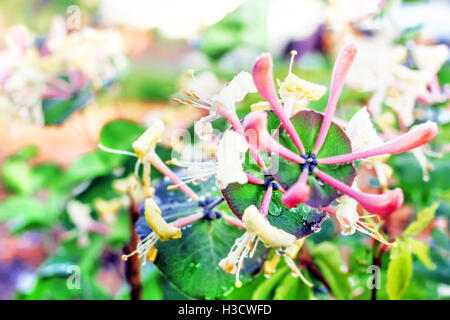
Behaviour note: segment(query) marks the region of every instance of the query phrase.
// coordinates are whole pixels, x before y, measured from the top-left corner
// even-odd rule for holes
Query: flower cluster
[[[52,22],[50,30],[47,36],[43,38],[37,37],[22,25],[16,25],[7,30],[5,37],[6,47],[0,53],[2,62],[0,66],[0,105],[3,114],[7,119],[18,117],[30,120],[35,123],[43,124],[42,100],[47,99],[56,99],[63,100],[70,99],[90,83],[95,91],[111,83],[125,67],[126,61],[122,48],[120,35],[115,30],[98,30],[87,27],[79,30],[67,30],[64,18],[55,18]],[[101,47],[97,43],[102,43]]]
[[[386,142],[377,133],[365,108],[361,109],[343,129],[334,116],[338,101],[347,75],[357,52],[356,45],[348,45],[339,54],[334,67],[330,86],[328,102],[324,113],[314,113],[321,121],[312,146],[306,148],[292,119],[302,117],[309,100],[319,100],[326,91],[326,87],[306,81],[293,74],[291,67],[285,80],[279,83],[280,100],[274,84],[271,55],[263,54],[255,62],[252,73],[240,72],[228,85],[211,97],[204,97],[193,91],[184,92],[185,98],[174,101],[209,110],[209,114],[195,124],[195,130],[207,147],[198,147],[179,159],[173,158],[170,163],[186,168],[189,176],[183,180],[168,168],[155,151],[156,144],[161,141],[165,125],[158,120],[133,143],[134,153],[110,149],[105,146],[99,146],[106,151],[132,155],[138,158],[135,178],[137,182],[139,164],[144,166],[142,181],[145,204],[145,217],[153,232],[140,242],[136,251],[132,253],[151,261],[155,260],[155,245],[158,240],[179,239],[182,235],[181,227],[203,218],[209,220],[211,209],[224,199],[212,202],[212,208],[187,185],[192,182],[197,184],[212,176],[216,178],[216,185],[223,193],[232,185],[254,184],[266,190],[260,203],[256,201],[244,209],[242,217],[236,218],[226,213],[214,215],[245,231],[235,242],[228,255],[218,263],[223,270],[236,276],[236,287],[241,285],[239,275],[245,259],[253,255],[260,241],[266,248],[276,248],[276,254],[264,264],[266,274],[271,275],[282,255],[294,275],[301,277],[306,284],[311,285],[302,275],[294,261],[305,239],[274,226],[269,220],[271,203],[276,193],[281,195],[281,202],[288,210],[300,206],[311,207],[335,216],[344,235],[349,235],[358,230],[388,245],[392,244],[385,239],[371,220],[391,214],[403,205],[403,194],[401,189],[386,190],[378,195],[360,192],[353,175],[349,181],[342,181],[328,173],[327,168],[347,164],[354,170],[353,163],[357,161],[370,161],[377,166],[377,158],[408,152],[431,141],[437,135],[437,125],[430,121],[412,128],[408,133]],[[202,207],[210,209],[167,223],[153,198],[154,191],[150,183],[150,167],[154,167],[172,181],[171,189],[177,188]],[[349,153],[321,156],[332,126],[349,145]],[[287,184],[273,171],[276,156],[301,169],[295,183]],[[243,100],[247,93],[257,91],[264,100],[252,107],[252,111],[241,120],[237,116],[235,104]],[[277,140],[278,135],[272,135],[268,129],[268,114],[275,115],[281,125],[276,132],[289,138],[289,144]],[[220,117],[226,118],[231,127],[217,136],[213,132],[210,122]],[[327,186],[335,191],[335,196],[324,200],[311,199],[313,192],[321,192],[321,186]],[[245,155],[246,151],[265,177],[262,179],[249,172]],[[201,153],[208,149],[207,157],[195,157],[195,152]],[[357,210],[358,204],[369,214],[360,215]],[[279,166],[280,171],[287,169]]]

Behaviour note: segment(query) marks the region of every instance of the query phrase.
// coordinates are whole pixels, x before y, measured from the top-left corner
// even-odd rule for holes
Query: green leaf
[[[410,248],[408,243],[400,239],[397,239],[397,246],[391,249],[390,258],[387,274],[387,288],[386,288],[389,299],[394,300],[402,299],[401,298],[405,292],[409,284],[412,273],[412,260]]]
[[[312,152],[323,118],[323,114],[312,110],[301,110],[290,119],[299,136],[303,144],[307,155]],[[351,144],[349,139],[341,128],[337,124],[332,123],[323,145],[317,156],[318,159],[352,152],[351,151]],[[309,200],[305,203],[313,207],[325,207],[340,196],[339,192],[330,186],[324,183],[313,174],[308,177],[308,183],[311,188],[311,194]],[[293,185],[298,179],[301,172],[301,167],[297,164],[286,160],[276,155],[272,155],[272,173],[278,182],[286,189]],[[327,165],[322,165],[318,164],[317,168],[347,185],[351,185],[356,174],[353,164]],[[297,153],[298,151],[289,135],[286,132],[282,126],[278,131],[279,140],[280,144]]]
[[[425,229],[430,223],[434,218],[435,214],[436,211],[439,205],[439,202],[435,202],[432,206],[422,209],[417,215],[417,216],[416,220],[409,224],[405,231],[404,231],[403,235],[407,236],[408,235],[415,235],[419,233]]]
[[[348,276],[341,271],[341,267],[343,264],[342,257],[338,247],[330,242],[322,242],[312,249],[312,253],[314,261],[322,272],[329,285],[334,296],[338,300],[348,300],[352,299],[351,286],[349,282]]]
[[[2,181],[5,186],[9,189],[15,192],[22,193],[30,193],[33,189],[33,179],[32,168],[25,162],[21,160],[8,159],[4,163],[2,167],[1,176]]]
[[[164,242],[158,241],[156,245],[158,252],[155,263],[159,270],[185,295],[199,299],[211,299],[223,297],[233,291],[235,283],[235,276],[227,273],[218,266],[219,262],[227,256],[236,239],[242,236],[244,232],[221,219],[216,219],[212,221],[201,219],[182,229],[182,237],[178,239],[172,239]],[[156,189],[155,198],[162,212],[164,218],[167,222],[171,222],[179,218],[203,211],[199,204],[190,200],[180,190],[167,190],[167,185],[172,182],[163,179],[161,184]],[[257,247],[253,258],[245,260],[240,278],[243,284],[247,283],[252,279],[252,275],[258,273],[263,262],[263,257],[268,250],[262,245]],[[215,198],[221,195],[214,185],[214,179],[210,179],[204,184],[192,187],[200,197],[211,197]],[[142,215],[137,222],[137,232],[142,239],[151,231]]]
[[[84,88],[77,93],[71,98],[66,100],[56,99],[51,99],[43,100],[42,104],[42,108],[44,115],[44,120],[46,125],[55,124],[61,124],[75,112],[83,107],[94,97],[91,84],[89,84]]]
[[[290,274],[289,274],[285,276],[285,277],[281,282],[279,286],[276,288],[274,296],[274,300],[293,300],[296,298],[298,290],[302,282],[300,278],[298,277],[294,277]]]
[[[410,246],[412,253],[414,253],[417,257],[426,267],[430,269],[434,269],[436,267],[433,263],[430,258],[429,251],[429,247],[423,242],[419,240],[415,239],[409,236],[406,240]]]
[[[117,120],[108,123],[104,125],[100,134],[100,142],[105,146],[114,149],[120,150],[133,151],[132,144],[145,130],[143,127],[133,122],[128,121],[124,120]]]
[[[291,209],[287,208],[281,201],[282,194],[278,191],[274,191],[272,197],[267,218],[272,225],[294,235],[298,238],[304,237],[312,233],[319,231],[321,224],[327,216],[323,211],[313,209],[303,204]],[[239,218],[243,217],[244,210],[252,204],[259,208],[266,191],[264,186],[247,183],[242,185],[238,183],[234,183],[225,188],[222,192],[232,212]]]
[[[252,296],[252,300],[266,300],[271,298],[271,294],[273,290],[276,286],[289,272],[289,267],[285,266],[276,271],[271,277],[263,282],[258,287],[254,292]]]

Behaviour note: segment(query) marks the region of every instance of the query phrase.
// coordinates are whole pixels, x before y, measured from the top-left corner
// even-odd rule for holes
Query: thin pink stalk
[[[245,137],[244,129],[236,113],[234,112],[221,112],[222,115],[228,120],[235,131]],[[266,170],[266,167],[256,147],[252,145],[249,145],[249,152],[256,162],[261,169]]]
[[[264,112],[253,112],[248,114],[244,120],[245,136],[250,145],[254,145],[256,142],[256,147],[261,150],[275,153],[284,158],[290,161],[300,164],[304,163],[305,161],[300,155],[281,145],[271,136],[267,130],[267,114]],[[252,141],[254,137],[258,141]]]
[[[193,223],[194,222],[202,218],[203,218],[203,213],[197,213],[181,218],[180,218],[170,223],[171,225],[175,227],[180,228]]]
[[[168,177],[174,184],[178,185],[178,188],[183,192],[189,197],[195,201],[199,201],[199,198],[193,190],[188,186],[175,174],[171,171],[159,157],[155,154],[155,156],[151,157],[151,164],[159,171],[164,175]]]
[[[301,154],[305,154],[305,150],[300,138],[281,104],[276,92],[273,81],[272,60],[271,55],[266,53],[260,56],[254,64],[252,73],[254,82],[257,89],[261,96],[271,105],[272,109],[280,120],[287,133],[288,133],[296,147],[297,147]]]
[[[389,191],[383,194],[368,194],[355,190],[325,173],[316,168],[314,172],[320,179],[338,191],[351,197],[360,203],[362,207],[366,209],[367,211],[381,215],[388,215],[402,206],[404,198],[402,190],[398,188]]]
[[[273,190],[272,186],[270,185],[267,189],[262,201],[261,204],[259,211],[264,217],[267,217],[270,203],[271,201]]]
[[[225,221],[232,225],[237,227],[243,230],[246,230],[246,228],[242,221],[238,219],[227,214],[223,214],[222,217]]]
[[[311,189],[307,182],[309,174],[309,169],[304,169],[301,173],[296,183],[289,188],[282,198],[282,202],[289,208],[293,208],[300,204],[306,202],[309,198]]]
[[[438,129],[436,123],[429,121],[419,125],[411,130],[407,133],[387,142],[380,146],[364,151],[346,154],[326,158],[318,159],[318,163],[323,164],[338,164],[350,162],[357,160],[385,154],[398,154],[407,152],[429,142],[436,136]]]
[[[337,104],[343,88],[345,78],[355,57],[357,50],[355,44],[350,44],[342,49],[335,63],[333,70],[330,88],[329,97],[324,116],[317,139],[312,153],[317,154],[320,150],[325,140],[335,112]]]
[[[247,177],[249,183],[260,185],[264,184],[264,180],[258,178],[250,174],[246,173]]]

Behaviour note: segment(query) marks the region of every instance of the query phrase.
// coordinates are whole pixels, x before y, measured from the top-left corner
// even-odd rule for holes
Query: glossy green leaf
[[[158,252],[155,264],[162,273],[184,294],[193,298],[212,299],[222,297],[233,291],[235,284],[235,276],[227,273],[218,266],[219,261],[227,256],[236,239],[242,236],[244,231],[229,224],[222,219],[216,219],[212,221],[201,219],[182,229],[182,238],[163,242],[159,241],[156,245]],[[169,222],[204,210],[196,202],[190,201],[180,190],[167,190],[167,186],[171,182],[164,180],[156,189],[155,198],[163,214],[164,219]],[[267,249],[259,245],[252,259],[245,259],[244,267],[241,271],[241,281],[245,284],[251,280],[250,274],[255,274],[259,272]],[[196,192],[204,197],[216,197],[221,195],[214,185],[214,179],[210,179],[202,185],[192,187]],[[137,224],[137,231],[141,238],[147,235],[151,231],[142,215]]]
[[[278,191],[274,191],[272,197],[267,218],[272,225],[292,234],[294,234],[298,239],[320,230],[321,224],[327,216],[323,211],[313,209],[303,204],[291,209],[287,208],[281,201],[282,194]],[[252,204],[259,208],[266,191],[264,186],[247,183],[243,185],[236,183],[230,185],[225,189],[222,192],[230,208],[235,215],[240,218],[243,216],[244,210]]]
[[[266,300],[271,298],[272,296],[272,292],[277,285],[284,277],[290,273],[289,269],[287,266],[283,266],[285,267],[280,268],[268,279],[261,283],[258,287],[254,292],[252,296],[252,300]]]
[[[302,110],[294,115],[291,120],[303,144],[307,154],[312,152],[323,118],[323,114],[310,110]],[[321,149],[317,155],[318,159],[342,154],[351,153],[351,148],[350,141],[343,130],[336,124],[332,122],[327,136]],[[308,183],[311,188],[311,194],[309,200],[305,203],[313,207],[323,207],[328,205],[341,195],[335,189],[324,183],[313,174],[308,177]],[[282,186],[287,189],[297,181],[301,171],[300,165],[286,160],[276,155],[272,155],[272,166],[271,170],[273,175]],[[317,168],[347,185],[351,185],[356,174],[353,164],[327,165],[322,165],[318,164]],[[280,144],[299,154],[297,149],[283,127],[280,127],[278,134]]]
[[[330,242],[322,242],[315,247],[314,247],[312,252],[314,261],[322,272],[330,287],[334,296],[338,300],[346,300],[352,298],[351,291],[351,287],[349,282],[348,275],[344,274],[341,270],[343,263],[342,257],[338,247]]]
[[[401,298],[405,292],[409,284],[411,278],[412,272],[412,260],[410,248],[408,243],[400,239],[397,239],[397,246],[392,248],[390,254],[390,259],[388,267],[387,276],[387,281],[386,288],[389,299],[394,300],[402,299]]]

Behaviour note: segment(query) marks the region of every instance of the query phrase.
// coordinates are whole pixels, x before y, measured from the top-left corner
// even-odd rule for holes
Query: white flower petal
[[[244,137],[233,131],[226,131],[223,136],[218,145],[217,150],[218,172],[216,176],[217,186],[221,189],[227,188],[228,184],[237,182],[243,184],[247,182],[247,177],[241,166],[245,159],[245,153],[248,149],[248,144]]]

